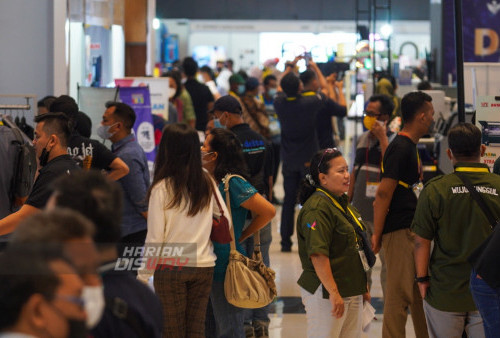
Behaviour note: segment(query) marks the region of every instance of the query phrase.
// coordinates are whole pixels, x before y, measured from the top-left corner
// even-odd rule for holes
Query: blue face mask
[[[244,84],[240,84],[239,86],[238,84],[238,93],[239,95],[243,95],[245,91],[245,86]]]
[[[220,119],[216,118],[214,118],[214,128],[223,128],[223,129],[227,127],[223,125],[222,125],[220,121]]]
[[[277,89],[275,88],[271,88],[268,90],[268,94],[270,97],[274,97],[277,93]]]

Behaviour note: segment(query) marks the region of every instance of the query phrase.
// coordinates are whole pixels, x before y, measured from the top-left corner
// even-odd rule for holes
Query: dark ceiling
[[[217,19],[249,20],[355,20],[356,0],[333,1],[323,0],[156,0],[157,18]],[[400,0],[392,2],[392,20],[430,20],[430,0]],[[380,10],[376,17],[384,21],[387,17],[387,10]],[[376,2],[379,7],[387,4],[387,0]],[[367,6],[367,0],[360,0],[361,6]]]

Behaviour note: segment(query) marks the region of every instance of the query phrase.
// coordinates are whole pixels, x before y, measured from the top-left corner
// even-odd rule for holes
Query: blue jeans
[[[270,263],[269,251],[272,240],[272,232],[271,223],[270,223],[260,230],[260,239],[261,243],[260,248],[264,264],[269,267]],[[255,309],[245,309],[245,322],[251,322],[257,320],[269,322],[270,320],[268,316],[270,304],[266,306],[261,308]],[[246,251],[248,258],[252,256],[254,248],[254,240],[253,235],[245,240],[242,244]]]
[[[206,337],[212,338],[245,338],[244,325],[244,318],[245,314],[244,309],[236,307],[227,302],[224,292],[224,282],[213,280],[212,287],[210,294],[210,298],[207,311],[206,326]]]
[[[470,281],[470,288],[475,303],[483,319],[483,323],[485,331],[485,336],[488,338],[494,338],[499,337],[500,331],[500,289],[492,289],[483,279],[477,278],[477,273],[472,269]]]

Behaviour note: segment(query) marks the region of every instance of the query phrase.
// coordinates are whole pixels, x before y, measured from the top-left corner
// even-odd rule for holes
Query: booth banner
[[[116,86],[121,87],[142,87],[149,86],[149,89],[152,107],[152,112],[153,114],[162,116],[164,119],[168,120],[168,113],[169,93],[170,89],[169,85],[169,81],[167,77],[158,78],[148,77],[127,77],[120,79],[115,79]]]
[[[486,150],[484,155],[481,159],[481,162],[487,164],[492,170],[496,159],[500,156],[500,98],[498,101],[495,96],[480,96],[477,98],[476,115],[476,124],[482,133],[482,144],[486,145]]]
[[[475,0],[473,1],[462,1],[463,25],[463,38],[464,62],[498,62],[500,59],[499,39],[500,31],[500,1],[492,0]],[[455,37],[454,0],[442,0],[443,19],[442,23],[443,37],[443,66],[442,81],[448,80],[448,74],[452,74],[454,82],[456,79],[456,60]]]
[[[121,87],[119,90],[119,96],[121,101],[131,106],[134,110],[136,114],[136,120],[133,128],[137,141],[143,149],[146,154],[150,171],[152,171],[156,153],[155,152],[155,142],[154,131],[149,89],[148,87]]]

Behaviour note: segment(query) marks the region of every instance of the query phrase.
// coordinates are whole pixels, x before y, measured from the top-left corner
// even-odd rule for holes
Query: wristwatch
[[[415,276],[415,280],[417,283],[421,283],[428,282],[430,280],[430,276],[428,274],[427,276],[419,277]]]

